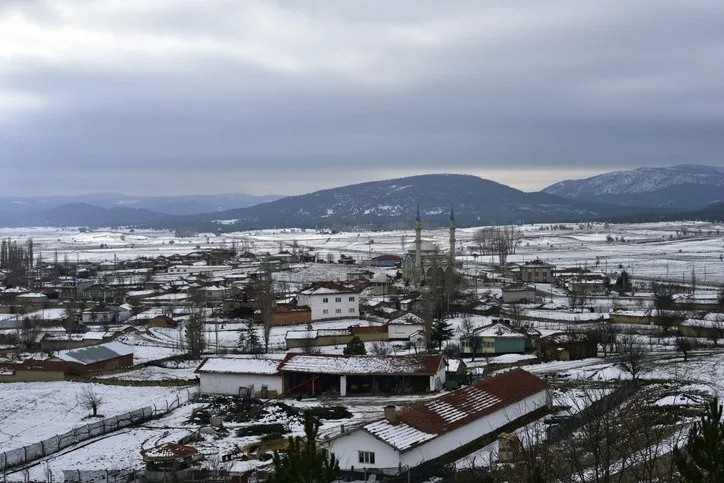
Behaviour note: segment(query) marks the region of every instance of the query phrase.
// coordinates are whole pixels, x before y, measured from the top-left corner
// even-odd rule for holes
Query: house
[[[555,266],[551,264],[544,262],[539,259],[534,259],[536,260],[529,261],[520,266],[520,278],[523,283],[552,283]]]
[[[113,288],[103,284],[96,283],[89,286],[83,289],[81,297],[82,299],[87,301],[104,302],[108,301],[109,302],[113,300],[115,293]]]
[[[312,310],[307,306],[297,306],[289,304],[278,304],[273,307],[272,306],[270,323],[275,326],[282,325],[306,325],[312,321]]]
[[[724,314],[709,314],[703,319],[688,319],[681,323],[678,328],[679,332],[684,336],[706,338],[713,340],[717,340],[724,339]]]
[[[396,255],[386,254],[376,256],[371,259],[371,265],[374,267],[386,268],[401,267],[403,259],[402,257]]]
[[[356,260],[353,257],[342,254],[336,263],[340,264],[351,265],[356,264]]]
[[[0,383],[7,382],[37,382],[60,381],[64,380],[67,374],[71,374],[75,373],[73,364],[61,361],[52,361],[28,359],[18,363],[0,363]]]
[[[17,295],[14,302],[26,308],[26,310],[31,310],[40,309],[47,305],[48,297],[43,293],[34,292],[30,292]]]
[[[536,290],[534,286],[522,283],[514,283],[504,286],[502,289],[502,297],[503,303],[530,303],[536,301]]]
[[[538,356],[541,361],[559,360],[564,361],[596,357],[598,346],[596,342],[591,340],[587,334],[579,333],[559,333],[539,338],[537,349]]]
[[[373,294],[376,296],[382,296],[383,298],[386,296],[392,295],[395,293],[392,287],[392,280],[386,274],[382,273],[377,273],[372,277],[371,283],[373,290]]]
[[[259,355],[260,356],[230,357],[207,357],[195,371],[199,375],[200,385],[201,394],[250,395],[256,397],[271,397],[282,394],[282,376],[278,369],[281,359]]]
[[[164,314],[161,314],[150,319],[148,323],[148,327],[171,328],[177,328],[179,323],[172,318]]]
[[[556,271],[556,281],[558,285],[567,288],[569,292],[581,294],[603,293],[607,292],[610,281],[607,275],[602,271],[589,269],[582,267],[574,267],[560,269]]]
[[[387,325],[388,331],[388,338],[391,340],[408,340],[413,333],[424,330],[424,320],[420,317],[410,312],[404,314],[388,321]]]
[[[286,345],[287,349],[298,348],[307,348],[323,346],[332,346],[346,344],[352,340],[353,336],[351,329],[321,329],[317,330],[298,330],[288,331],[285,336]]]
[[[337,459],[341,470],[355,472],[397,474],[401,468],[412,468],[433,461],[452,452],[467,448],[482,440],[490,440],[503,431],[513,429],[530,417],[546,412],[550,403],[549,386],[537,377],[521,369],[515,369],[430,400],[410,406],[398,412],[394,406],[386,406],[384,418],[340,434],[329,441],[327,446]]]
[[[106,325],[114,322],[116,315],[115,311],[104,305],[97,305],[89,309],[84,310],[81,315],[81,321],[85,324],[101,324]]]
[[[526,334],[503,323],[493,323],[479,328],[471,335],[461,338],[461,349],[463,354],[493,354],[524,353],[526,349]]]
[[[336,282],[313,282],[310,286],[300,291],[297,296],[297,302],[298,306],[308,306],[311,310],[311,320],[316,320],[333,319],[347,317],[359,317],[359,297],[360,291],[355,285]]]
[[[62,361],[71,363],[78,367],[83,373],[87,372],[111,370],[122,367],[129,367],[133,365],[133,351],[131,347],[119,342],[109,342],[109,343],[74,349],[59,352],[53,357],[48,360],[53,361]]]
[[[445,381],[446,362],[444,357],[439,355],[413,356],[356,356],[288,354],[279,366],[283,379],[284,393],[288,395],[297,394],[319,395],[324,394],[337,394],[341,396],[365,394],[405,394],[435,392],[443,388]]]

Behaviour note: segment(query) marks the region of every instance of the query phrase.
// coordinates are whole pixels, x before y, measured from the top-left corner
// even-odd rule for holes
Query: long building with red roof
[[[391,406],[386,408],[384,418],[339,435],[329,442],[329,448],[339,460],[341,470],[378,471],[382,473],[395,473],[404,467],[415,467],[485,437],[493,435],[502,428],[532,413],[543,410],[550,404],[549,386],[536,376],[522,369],[516,369],[443,395],[437,398],[410,406],[400,411]]]

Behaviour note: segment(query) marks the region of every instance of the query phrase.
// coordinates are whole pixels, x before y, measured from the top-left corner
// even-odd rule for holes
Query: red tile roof
[[[549,388],[545,382],[532,374],[522,369],[515,369],[444,395],[428,402],[414,405],[403,410],[398,416],[399,421],[426,433],[433,434],[441,434],[465,425],[536,394]]]

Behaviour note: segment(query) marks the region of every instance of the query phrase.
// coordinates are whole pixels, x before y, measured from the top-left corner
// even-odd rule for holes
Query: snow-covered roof
[[[204,360],[195,372],[200,373],[248,374],[274,375],[279,373],[278,367],[282,359],[263,356],[250,357],[212,357]]]
[[[109,342],[109,343],[63,351],[59,351],[55,357],[63,361],[79,363],[85,365],[107,360],[134,353],[131,347],[119,342]]]
[[[291,331],[287,331],[285,339],[290,340],[298,340],[315,339],[317,336],[317,330],[293,330]]]
[[[495,323],[482,327],[474,332],[477,337],[506,338],[525,338],[525,335],[501,323]]]
[[[723,321],[724,321],[724,313],[708,313],[704,318],[704,320]]]
[[[319,374],[404,375],[428,375],[436,373],[442,361],[442,356],[389,356],[385,357],[369,356],[308,355],[302,354],[289,354],[286,359],[280,366],[280,372],[301,372]]]
[[[694,319],[688,319],[681,323],[681,326],[692,327],[707,328],[711,328],[720,329],[724,331],[724,319],[720,320]]]
[[[403,451],[433,438],[438,435],[425,433],[403,423],[393,425],[384,419],[365,425],[363,429],[398,450]]]
[[[396,415],[397,423],[393,425],[385,418],[368,424],[360,428],[400,451],[405,451],[428,441],[434,438],[496,412],[502,410],[511,405],[548,389],[547,384],[535,376],[521,369],[516,369],[446,394],[432,400],[407,407]]]
[[[27,292],[29,293],[24,293],[17,296],[17,298],[46,298],[46,295],[41,293],[33,292]]]
[[[420,317],[412,313],[408,312],[408,313],[402,315],[387,322],[390,325],[424,325],[424,320]]]

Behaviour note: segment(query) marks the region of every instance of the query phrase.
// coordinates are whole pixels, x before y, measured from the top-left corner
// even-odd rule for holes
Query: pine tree
[[[259,353],[261,350],[261,340],[254,325],[253,320],[248,320],[245,329],[240,335],[239,344],[245,352],[252,353]]]
[[[677,446],[674,450],[674,458],[678,469],[684,481],[689,482],[696,482],[711,483],[724,481],[724,421],[722,417],[723,408],[719,403],[717,398],[713,398],[709,403],[699,422],[695,423],[688,436],[686,446],[680,450]]]
[[[367,355],[366,349],[364,343],[358,336],[354,336],[344,349],[343,352],[344,355]]]
[[[268,481],[272,483],[331,483],[336,479],[339,472],[339,464],[335,456],[323,448],[317,448],[317,439],[319,427],[319,423],[309,412],[305,410],[304,417],[305,438],[297,437],[290,437],[287,452],[283,453],[275,452],[273,457],[274,473]]]
[[[454,331],[449,322],[443,319],[437,319],[434,323],[432,327],[430,337],[429,337],[431,346],[436,344],[441,351],[443,342],[452,338],[454,334]]]
[[[616,290],[620,293],[625,293],[631,291],[631,283],[629,274],[624,270],[618,275],[615,284]]]

